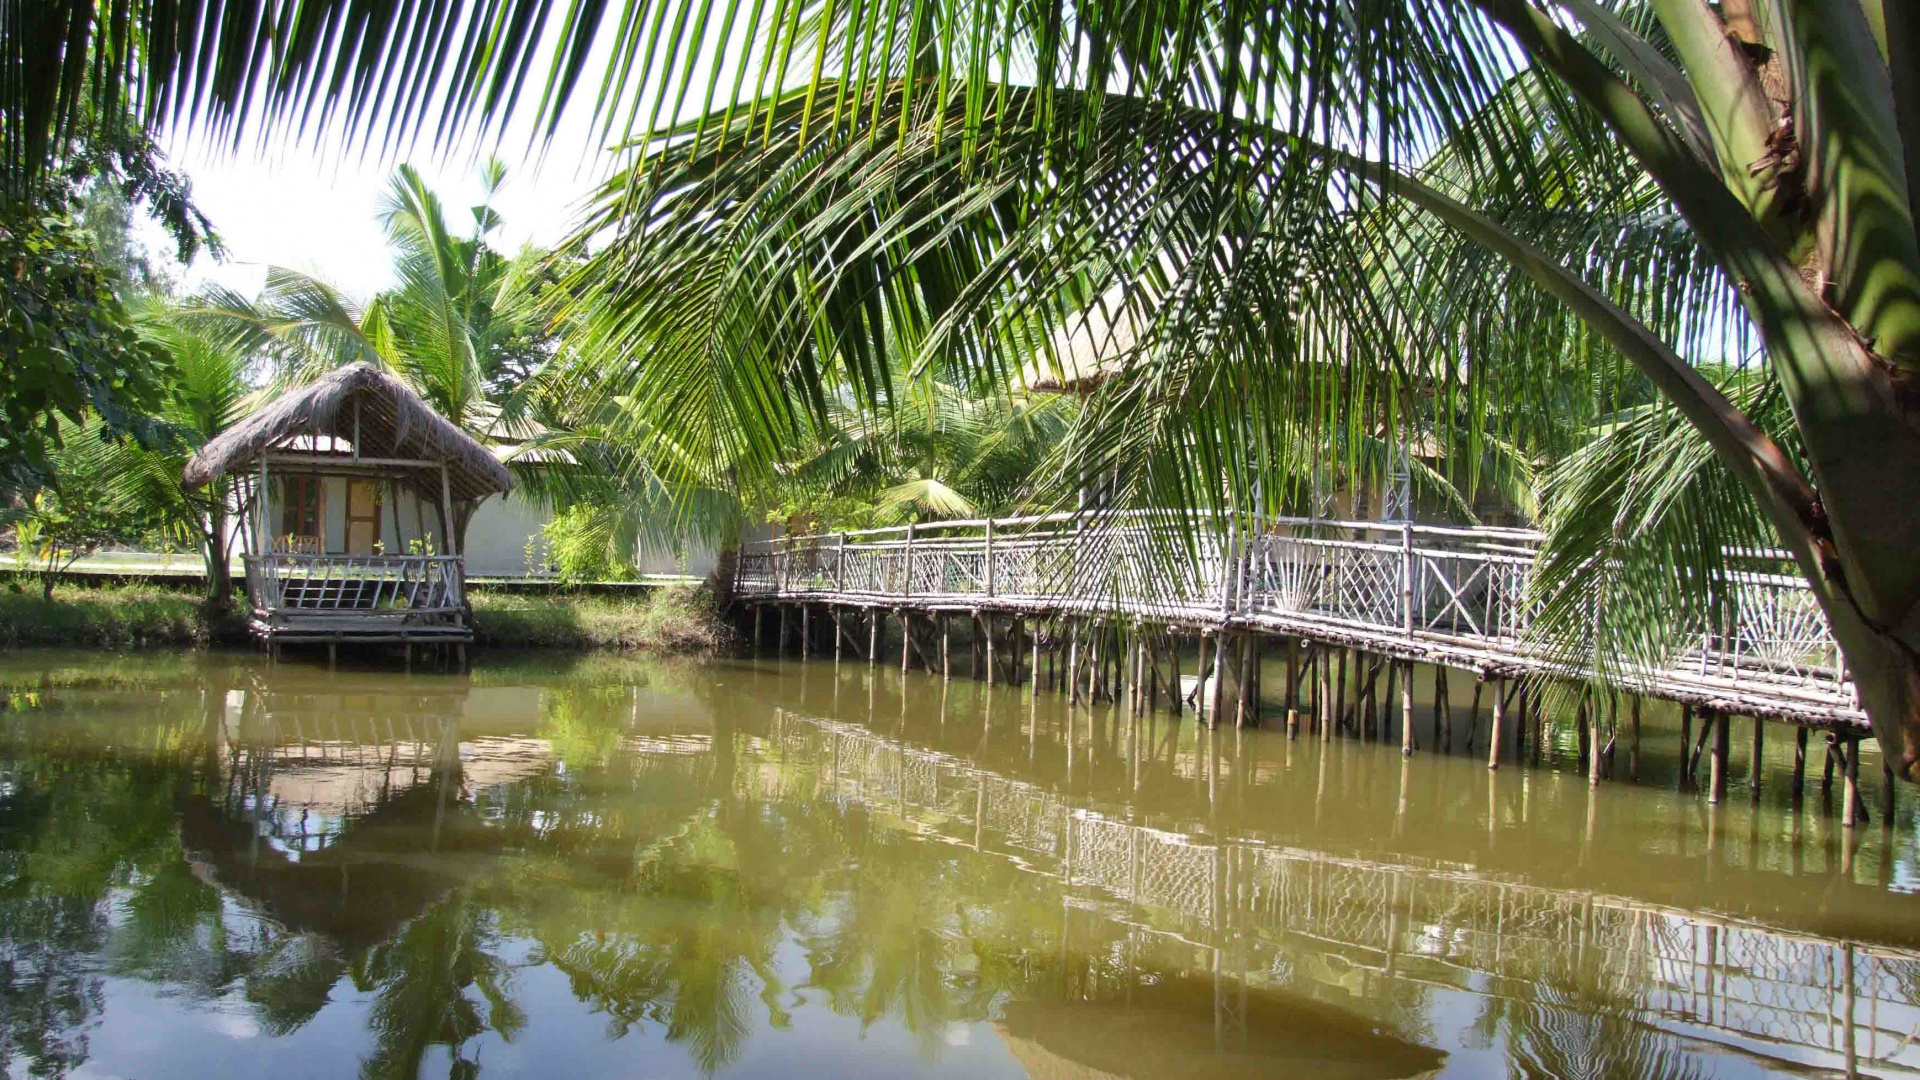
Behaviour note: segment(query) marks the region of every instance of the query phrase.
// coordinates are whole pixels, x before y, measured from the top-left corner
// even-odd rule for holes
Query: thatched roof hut
[[[358,362],[344,367],[303,388],[289,392],[208,443],[187,463],[182,480],[192,490],[225,475],[250,475],[269,453],[299,453],[346,462],[357,459],[381,462],[385,472],[412,486],[422,497],[437,503],[441,497],[441,462],[454,503],[476,503],[513,487],[509,470],[487,448],[440,415],[405,384],[368,363]]]

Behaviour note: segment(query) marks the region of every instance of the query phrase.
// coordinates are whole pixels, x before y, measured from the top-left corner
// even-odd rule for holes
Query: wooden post
[[[995,528],[993,519],[988,518],[985,525],[984,567],[985,593],[988,598],[995,596],[996,573],[994,555],[994,544]]]
[[[1242,633],[1237,669],[1236,690],[1237,694],[1236,715],[1236,728],[1246,728],[1251,701],[1252,663],[1254,638],[1251,633]]]
[[[1492,705],[1492,714],[1490,729],[1488,768],[1492,770],[1499,768],[1500,741],[1503,723],[1505,697],[1502,692],[1503,686],[1501,681],[1496,679],[1493,684]]]
[[[901,670],[904,676],[909,670],[910,654],[913,630],[911,609],[903,607],[898,609],[902,625],[902,659]]]
[[[995,655],[994,616],[991,612],[987,612],[977,617],[984,630],[986,681],[989,686],[993,685],[995,674]]]
[[[1414,666],[1412,661],[1405,661],[1400,693],[1401,729],[1401,751],[1403,756],[1410,756],[1415,749],[1414,728]]]
[[[1089,704],[1096,703],[1100,697],[1101,656],[1100,644],[1104,628],[1100,623],[1094,621],[1089,632],[1089,655],[1087,667],[1087,699]]]
[[[1037,625],[1028,636],[1030,659],[1029,684],[1036,693],[1040,685],[1039,679],[1040,667],[1040,635]]]
[[[1642,698],[1636,693],[1630,701],[1630,736],[1628,774],[1630,781],[1637,781],[1640,761],[1641,743]]]
[[[1760,802],[1763,776],[1763,760],[1764,720],[1757,715],[1752,718],[1752,741],[1749,773],[1750,793],[1750,801],[1756,804]]]
[[[754,643],[756,652],[764,651],[763,626],[764,605],[754,604]]]
[[[1339,652],[1338,672],[1334,692],[1334,702],[1335,710],[1334,723],[1338,725],[1344,722],[1347,711],[1347,677],[1348,665],[1352,650],[1343,647]],[[1358,662],[1356,657],[1354,661],[1356,681],[1358,677]]]
[[[950,682],[950,616],[945,611],[938,616],[941,630],[941,662],[943,682]]]
[[[1691,786],[1692,778],[1691,764],[1692,742],[1693,705],[1682,703],[1681,715],[1680,744],[1681,756],[1676,785],[1676,790],[1684,790]]]
[[[1897,809],[1895,778],[1890,759],[1883,752],[1882,759],[1883,783],[1882,794],[1882,822],[1884,827],[1890,829],[1894,826]]]
[[[1595,707],[1587,711],[1589,728],[1588,743],[1590,748],[1588,766],[1588,778],[1590,786],[1597,785],[1601,779],[1604,757],[1600,709]]]
[[[1453,732],[1451,704],[1447,693],[1446,666],[1435,665],[1435,691],[1434,696],[1438,747],[1442,752],[1451,754],[1453,750]]]
[[[1845,744],[1843,802],[1843,826],[1850,829],[1856,826],[1859,802],[1858,785],[1858,740],[1849,738]]]
[[[1791,803],[1794,811],[1799,812],[1803,806],[1805,774],[1808,740],[1808,728],[1800,724],[1796,729],[1796,740],[1793,775],[1791,783]]]
[[[910,523],[906,528],[903,563],[904,567],[902,594],[903,598],[911,597],[913,584],[913,550],[916,527],[916,523]]]
[[[1068,619],[1069,631],[1069,650],[1067,672],[1070,704],[1077,704],[1079,700],[1078,663],[1079,643],[1079,634],[1072,626],[1072,622]]]
[[[1168,636],[1169,640],[1169,658],[1171,673],[1170,697],[1173,711],[1177,719],[1184,709],[1180,651],[1177,633],[1170,628]]]
[[[1202,717],[1211,723],[1212,717],[1204,715],[1207,704],[1205,692],[1205,685],[1208,672],[1211,641],[1211,636],[1202,630],[1198,640],[1198,657],[1196,671],[1196,686],[1193,692],[1193,698],[1196,716]]]
[[[1730,719],[1725,712],[1716,710],[1709,718],[1708,722],[1714,725],[1714,735],[1710,756],[1710,785],[1709,802],[1714,805],[1723,802],[1726,793],[1727,769],[1730,745]]]
[[[785,654],[789,638],[788,622],[789,616],[789,608],[783,603],[780,608],[780,620],[779,633],[776,652],[781,655]]]
[[[869,641],[868,658],[870,667],[877,666],[878,650],[879,619],[877,608],[868,607]]]
[[[1214,645],[1214,659],[1208,705],[1208,727],[1218,727],[1224,706],[1224,685],[1226,670],[1226,645],[1224,630],[1215,636]]]
[[[834,627],[834,635],[835,641],[834,656],[836,667],[841,662],[844,638],[844,631],[842,625],[842,610],[838,604],[830,606]]]
[[[1286,678],[1285,687],[1286,705],[1285,732],[1288,739],[1298,738],[1298,725],[1299,637],[1288,637],[1285,642],[1286,664]]]
[[[803,602],[800,606],[801,617],[800,628],[800,652],[803,659],[808,656],[810,649],[810,605]]]

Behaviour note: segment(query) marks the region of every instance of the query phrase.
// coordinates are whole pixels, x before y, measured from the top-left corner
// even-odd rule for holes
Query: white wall
[[[471,577],[522,577],[529,573],[525,555],[528,540],[538,534],[549,516],[545,509],[523,497],[495,495],[480,503],[468,525],[465,552],[467,574]]]

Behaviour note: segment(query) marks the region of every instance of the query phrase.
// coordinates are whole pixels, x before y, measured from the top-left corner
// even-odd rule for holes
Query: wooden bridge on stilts
[[[1433,740],[1451,748],[1454,737],[1447,673],[1473,680],[1472,718],[1489,692],[1488,766],[1540,750],[1546,723],[1535,689],[1546,679],[1582,679],[1559,650],[1529,631],[1537,613],[1527,593],[1544,536],[1532,530],[1262,516],[1184,521],[1169,511],[954,521],[773,539],[741,550],[734,595],[754,610],[756,642],[763,640],[767,608],[776,611],[781,648],[797,637],[801,649],[880,662],[889,616],[899,622],[899,663],[952,674],[955,620],[964,622],[971,670],[993,680],[1059,690],[1078,700],[1122,700],[1136,708],[1191,709],[1208,723],[1260,724],[1262,653],[1275,644],[1284,650],[1286,731],[1400,739],[1403,753],[1419,750],[1413,664],[1433,665]],[[1752,795],[1757,800],[1765,722],[1796,726],[1794,790],[1803,787],[1809,732],[1825,732],[1828,773],[1844,776],[1843,818],[1850,825],[1868,814],[1858,790],[1858,744],[1871,733],[1819,604],[1784,552],[1752,551],[1716,586],[1727,625],[1700,626],[1663,666],[1610,674],[1605,703],[1584,694],[1576,725],[1592,782],[1610,770],[1620,734],[1618,692],[1627,692],[1627,773],[1638,773],[1641,701],[1650,697],[1681,705],[1683,783],[1707,762],[1709,798],[1725,798],[1732,715],[1752,717]],[[1183,641],[1198,641],[1196,671],[1182,674]]]

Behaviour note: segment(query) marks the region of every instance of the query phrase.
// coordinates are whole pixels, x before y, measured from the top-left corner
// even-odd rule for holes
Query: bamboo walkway
[[[1196,542],[1167,515],[1149,514],[1091,523],[1069,516],[955,522],[779,539],[748,546],[740,557],[735,594],[746,603],[810,603],[931,615],[1010,616],[1022,620],[1088,619],[1238,641],[1235,634],[1284,638],[1472,672],[1481,679],[1568,675],[1563,659],[1530,638],[1527,592],[1542,536],[1526,530],[1284,518],[1261,519],[1256,533],[1242,538],[1229,529],[1202,531]],[[1704,627],[1664,668],[1630,673],[1621,688],[1715,712],[1765,717],[1856,734],[1867,732],[1847,672],[1817,602],[1783,554],[1757,552],[1726,582],[1732,626]]]

